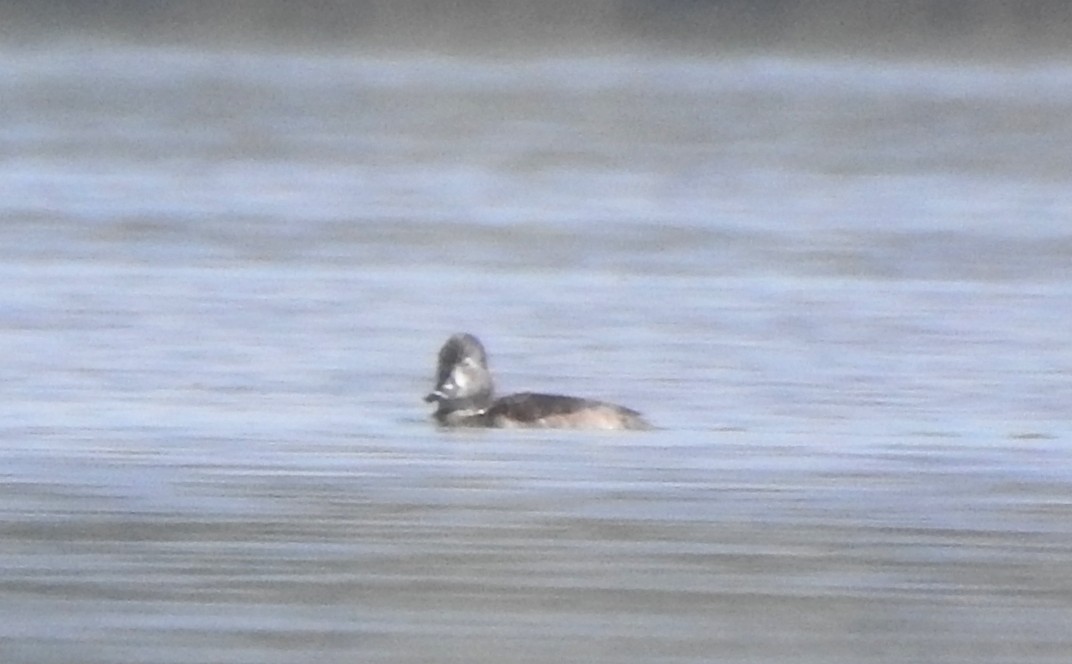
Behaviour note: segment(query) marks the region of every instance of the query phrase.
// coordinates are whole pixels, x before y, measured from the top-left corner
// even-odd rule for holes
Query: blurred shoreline
[[[344,2],[332,1],[294,3],[280,1],[189,2],[173,3],[123,0],[101,3],[54,0],[42,2],[0,2],[0,48],[39,48],[69,41],[90,40],[153,45],[201,45],[215,48],[332,51],[415,51],[528,55],[566,49],[575,53],[645,49],[704,54],[766,52],[891,56],[1026,59],[1067,55],[1072,41],[1072,4],[1059,0],[1034,0],[1017,4],[993,0],[878,2],[835,0],[807,3],[782,0],[591,0],[577,3],[473,0],[444,4],[425,0]]]

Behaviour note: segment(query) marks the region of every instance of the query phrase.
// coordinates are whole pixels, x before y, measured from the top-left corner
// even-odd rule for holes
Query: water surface
[[[0,344],[4,359],[0,479],[0,652],[5,662],[713,662],[1066,662],[1072,649],[1072,474],[1067,446],[1072,388],[1072,187],[1072,70],[1064,66],[609,55],[509,61],[466,58],[271,55],[155,49],[59,48],[5,53],[0,84]],[[640,409],[661,428],[651,433],[436,431],[423,404],[439,343],[462,329],[485,339],[502,390],[548,390],[608,399]]]

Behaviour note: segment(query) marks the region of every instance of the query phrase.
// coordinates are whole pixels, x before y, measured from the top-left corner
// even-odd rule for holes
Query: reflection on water
[[[0,93],[9,121],[1,128],[0,337],[4,360],[0,493],[0,650],[4,662],[583,661],[1064,662],[1070,649],[1072,524],[1067,415],[1072,396],[1069,216],[1070,69],[1017,70],[891,64],[614,58],[503,63],[105,51],[82,57],[59,51],[8,57]],[[661,427],[650,433],[435,431],[422,401],[442,338],[463,329],[485,338],[503,390],[550,389],[635,405]]]

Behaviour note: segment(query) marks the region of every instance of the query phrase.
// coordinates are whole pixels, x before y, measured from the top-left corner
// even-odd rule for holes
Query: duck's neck
[[[487,388],[467,396],[440,401],[436,413],[437,418],[444,420],[450,417],[471,417],[479,415],[489,408],[494,400],[494,392],[492,387],[488,386]]]

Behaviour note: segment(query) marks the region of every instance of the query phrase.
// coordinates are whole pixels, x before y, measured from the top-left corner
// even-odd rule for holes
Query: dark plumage
[[[456,334],[449,338],[439,352],[435,389],[425,397],[425,401],[438,404],[433,418],[442,426],[565,428],[590,429],[651,429],[639,412],[614,404],[568,396],[525,392],[494,399],[494,386],[483,345],[474,335]]]

